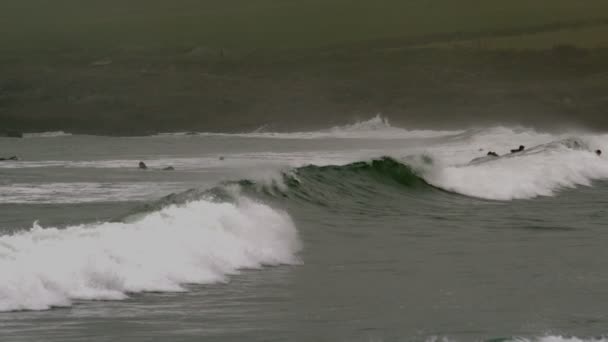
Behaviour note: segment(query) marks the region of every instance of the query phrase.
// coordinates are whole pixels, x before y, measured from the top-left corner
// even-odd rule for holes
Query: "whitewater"
[[[111,137],[75,135],[63,132],[31,133],[20,139],[0,138],[0,150],[19,159],[0,161],[0,332],[1,340],[34,341],[43,338],[50,341],[83,340],[83,331],[100,329],[111,339],[129,332],[130,340],[228,340],[475,341],[605,341],[608,264],[605,204],[608,200],[608,135],[578,131],[544,132],[524,127],[484,127],[445,131],[401,129],[379,115],[368,120],[310,132],[269,132],[264,129],[236,134],[204,132],[169,133],[143,137]],[[141,160],[149,167],[145,171],[136,167]],[[509,152],[523,144],[524,152]],[[492,150],[500,157],[486,156]]]
[[[520,127],[516,128],[498,127],[452,131],[408,130],[391,126],[388,120],[378,115],[370,120],[314,132],[277,133],[256,131],[252,133],[227,134],[223,133],[168,133],[146,138],[122,138],[134,141],[156,138],[177,139],[190,144],[197,139],[220,139],[270,140],[276,139],[329,141],[335,144],[333,140],[360,141],[361,148],[343,148],[336,150],[300,150],[284,152],[265,151],[231,153],[226,157],[220,152],[207,156],[165,156],[149,158],[145,155],[141,158],[148,166],[159,170],[168,165],[190,172],[205,172],[216,169],[238,169],[251,168],[260,171],[253,177],[275,177],[278,173],[310,164],[319,166],[330,165],[341,165],[386,156],[394,158],[419,170],[419,175],[432,185],[468,196],[499,200],[524,199],[539,196],[550,196],[560,189],[591,185],[593,181],[608,178],[608,158],[595,156],[594,151],[608,145],[608,134],[569,133],[549,134]],[[10,161],[0,163],[0,169],[33,168],[132,169],[136,159],[51,160],[32,160]],[[71,139],[71,135],[66,133],[47,132],[27,135],[31,138],[67,137]],[[12,193],[26,192],[27,184],[13,185]],[[522,153],[510,154],[510,150],[521,144],[528,148]],[[490,151],[498,152],[502,158],[480,158]],[[105,184],[93,183],[78,186],[82,188],[103,188]],[[425,156],[433,160],[433,166],[423,165],[418,160]],[[145,190],[136,188],[126,190],[126,194],[141,193]],[[14,195],[4,201],[13,202],[26,199]],[[4,194],[11,192],[1,181],[0,188]],[[110,195],[99,194],[98,199],[105,197],[114,200]],[[382,145],[383,140],[394,142]],[[151,184],[144,187],[150,189],[155,187]],[[56,184],[58,191],[62,184]],[[83,137],[88,140],[96,137]],[[395,141],[404,145],[395,145]],[[59,197],[55,201],[66,199]]]
[[[69,306],[73,300],[94,299],[98,300],[125,299],[128,293],[147,291],[167,292],[184,291],[182,284],[199,284],[225,282],[227,276],[243,268],[259,268],[265,265],[292,264],[297,262],[295,255],[299,248],[296,230],[288,215],[240,197],[236,203],[215,203],[211,200],[201,200],[180,206],[173,205],[128,223],[103,223],[67,227],[63,229],[34,227],[26,232],[0,238],[0,272],[4,275],[0,290],[0,311],[48,309],[55,306]]]

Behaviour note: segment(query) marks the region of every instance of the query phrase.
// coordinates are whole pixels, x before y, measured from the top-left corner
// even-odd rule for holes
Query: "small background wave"
[[[286,139],[323,139],[328,138],[351,139],[392,139],[415,138],[431,138],[462,133],[460,130],[450,131],[422,130],[409,130],[392,126],[387,119],[378,114],[371,119],[341,126],[337,126],[327,129],[315,131],[303,132],[274,132],[266,131],[266,127],[261,127],[253,132],[243,133],[222,133],[200,132],[188,132],[162,133],[157,136],[161,137],[172,136],[178,137],[199,136],[217,136],[261,138]]]
[[[67,133],[63,131],[48,131],[50,132],[29,133],[22,134],[24,138],[47,138],[64,137],[73,135],[71,133]]]
[[[584,338],[572,336],[550,335],[545,336],[529,337],[519,337],[499,338],[495,338],[487,340],[487,342],[607,342],[608,338],[604,337],[594,337]],[[434,336],[427,339],[426,338],[426,342],[459,342],[459,339],[454,339],[447,337],[438,337]]]
[[[15,183],[4,185],[0,184],[0,204],[8,203],[13,204],[35,204],[39,203],[52,204],[80,203],[121,202],[137,201],[146,200],[152,198],[157,198],[177,189],[182,185],[181,183],[161,182],[149,183],[151,182],[125,183],[112,182],[106,183],[80,182],[70,182],[68,183],[46,183],[42,184],[32,183]]]

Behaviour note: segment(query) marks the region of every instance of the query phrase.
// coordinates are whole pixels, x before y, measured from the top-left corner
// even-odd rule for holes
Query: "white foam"
[[[168,166],[173,166],[181,170],[194,170],[209,167],[225,166],[227,162],[222,162],[215,157],[193,158],[170,158],[148,159],[116,159],[94,160],[82,160],[78,161],[70,160],[50,160],[28,161],[24,160],[18,161],[4,161],[0,163],[0,169],[43,168],[59,167],[66,168],[118,168],[131,169],[139,171],[138,166],[139,161],[144,161],[151,171],[158,170]]]
[[[141,172],[138,168],[139,161],[143,161],[148,167],[147,172],[161,171],[168,166],[172,166],[178,171],[196,171],[221,168],[245,168],[269,166],[285,166],[296,167],[306,164],[324,165],[334,162],[344,163],[354,161],[359,157],[377,155],[377,151],[361,149],[354,151],[313,151],[276,153],[272,152],[246,153],[238,153],[222,155],[224,159],[220,159],[220,155],[200,157],[142,159],[118,159],[73,161],[69,160],[12,161],[6,161],[0,162],[0,169],[53,168],[88,168],[111,169],[130,169],[134,171]]]
[[[62,137],[69,136],[73,135],[71,133],[67,133],[63,131],[48,131],[50,132],[32,133],[27,133],[23,134],[24,138],[49,138]]]
[[[192,132],[164,133],[157,135],[160,137],[173,136],[177,137],[208,136],[238,137],[251,138],[288,139],[325,139],[329,138],[344,139],[409,139],[432,138],[449,135],[461,134],[464,131],[409,130],[392,126],[387,119],[379,114],[368,120],[356,122],[352,124],[343,125],[317,131],[299,132],[264,132],[264,127],[248,133],[234,133],[236,134],[222,133]]]
[[[106,183],[76,182],[70,183],[26,183],[0,184],[0,204],[5,204],[9,203],[14,204],[57,204],[103,202],[132,201],[157,198],[179,189],[183,186],[181,183],[167,182]]]
[[[295,264],[299,262],[296,254],[301,248],[294,224],[287,214],[242,197],[235,203],[215,203],[206,199],[179,206],[174,205],[127,223],[102,223],[85,226],[73,226],[66,229],[42,228],[36,225],[29,231],[10,236],[0,236],[0,311],[29,310],[44,310],[56,306],[69,306],[76,300],[119,300],[127,298],[129,293],[149,291],[185,291],[183,284],[206,284],[227,281],[227,276],[241,269],[259,268],[266,265]]]
[[[462,131],[411,131],[391,126],[385,118],[377,116],[370,120],[315,132],[285,133],[273,133],[257,132],[240,135],[219,134],[228,137],[251,137],[309,139],[324,138],[328,140],[311,145],[306,141],[290,142],[294,147],[294,151],[276,152],[246,152],[236,149],[220,160],[219,155],[200,155],[188,157],[156,156],[142,160],[151,168],[146,172],[153,172],[169,165],[174,166],[177,172],[184,171],[201,172],[223,170],[230,171],[230,179],[253,178],[287,168],[311,164],[322,166],[330,164],[337,165],[389,155],[410,164],[411,156],[428,155],[435,161],[433,167],[422,166],[422,176],[433,185],[469,196],[500,200],[520,199],[553,195],[561,189],[590,184],[595,180],[606,179],[608,154],[598,157],[591,151],[597,148],[608,150],[608,135],[594,135],[581,133],[553,134],[520,127],[495,127]],[[0,168],[30,168],[53,167],[80,168],[124,168],[139,172],[136,168],[139,159],[126,159],[113,160],[88,160],[5,161],[0,163]],[[519,145],[526,145],[526,152],[493,160],[486,158],[470,165],[470,160],[484,156],[490,150],[504,156]],[[345,144],[334,144],[331,139],[344,138],[403,139],[395,141],[352,140]],[[579,141],[585,148],[574,148],[563,143],[569,141]]]
[[[597,145],[599,136],[592,139],[572,139],[555,141],[528,149],[524,152],[515,154],[509,154],[497,159],[486,159],[470,164],[454,164],[455,157],[448,158],[449,162],[439,159],[439,165],[423,172],[424,178],[432,184],[447,190],[475,197],[498,200],[525,199],[540,196],[551,196],[561,189],[579,186],[590,186],[593,180],[608,179],[608,161],[605,157],[599,157],[593,153],[590,141]],[[548,140],[556,137],[543,137]]]
[[[571,337],[556,335],[548,335],[544,336],[539,336],[530,338],[524,337],[514,337],[510,339],[504,339],[504,341],[511,342],[608,342],[608,338],[602,337],[583,338],[577,337]],[[426,342],[457,342],[460,340],[447,337],[432,336],[426,339]]]
[[[554,336],[548,335],[550,336],[546,336],[531,338],[514,338],[510,341],[517,342],[608,342],[608,338],[602,337],[584,338],[574,337],[560,336],[558,335]]]

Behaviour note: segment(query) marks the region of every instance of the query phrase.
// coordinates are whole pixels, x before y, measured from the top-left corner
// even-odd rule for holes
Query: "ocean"
[[[312,132],[275,133],[260,131],[238,134],[186,132],[140,137],[114,137],[75,135],[59,132],[26,135],[23,139],[0,138],[0,157],[18,156],[20,160],[0,161],[0,341],[489,341],[571,342],[608,340],[608,158],[594,151],[608,148],[608,135],[580,131],[542,132],[522,127],[491,127],[449,131],[413,130],[396,127],[379,116],[366,121]],[[509,153],[520,145],[526,146],[523,152]],[[149,167],[145,170],[137,168],[141,160]],[[501,157],[485,156],[491,150]]]

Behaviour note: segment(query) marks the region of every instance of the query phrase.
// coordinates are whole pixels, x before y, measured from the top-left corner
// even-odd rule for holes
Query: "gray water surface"
[[[336,184],[318,191],[329,200],[323,206],[295,200],[290,196],[272,199],[261,195],[258,200],[287,212],[295,223],[304,248],[298,254],[301,264],[240,271],[225,282],[203,285],[186,285],[188,292],[137,293],[122,301],[75,301],[72,306],[42,311],[0,312],[0,341],[426,341],[437,337],[460,341],[518,337],[567,336],[589,339],[608,333],[608,235],[605,227],[608,217],[608,184],[598,181],[589,186],[559,191],[555,196],[507,201],[476,199],[439,190],[415,189],[370,181],[356,186]],[[351,155],[354,160],[361,154],[379,157],[398,148],[431,143],[427,141],[338,140],[297,140],[197,137],[108,138],[75,136],[45,139],[0,140],[1,150],[20,155],[22,164],[0,167],[0,182],[7,197],[9,186],[16,184],[103,183],[100,191],[85,195],[74,187],[73,201],[54,202],[39,194],[0,202],[0,232],[7,234],[28,229],[36,219],[44,227],[60,227],[112,220],[168,194],[194,188],[210,188],[223,181],[266,177],[297,162]],[[127,200],[116,200],[107,188],[117,183],[127,190],[116,190]],[[143,171],[136,168],[138,160],[146,160],[152,170]],[[158,169],[170,164],[178,170],[162,172]],[[135,246],[147,241],[131,241]]]

